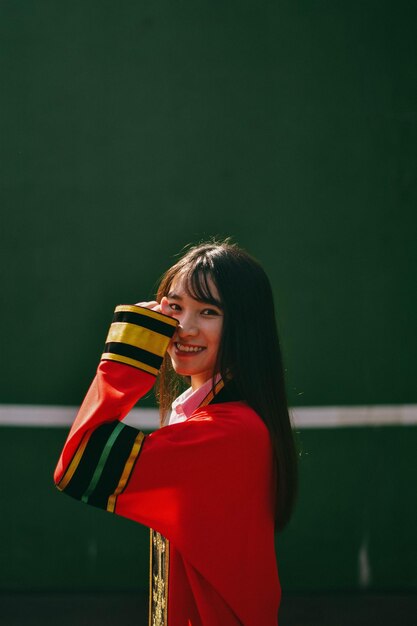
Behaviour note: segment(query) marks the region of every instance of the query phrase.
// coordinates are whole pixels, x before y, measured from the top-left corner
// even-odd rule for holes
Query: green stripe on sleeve
[[[93,475],[90,483],[87,489],[81,498],[84,503],[87,503],[90,496],[96,487],[101,475],[111,450],[116,440],[124,426],[123,422],[119,422],[119,423],[112,432],[104,448],[99,460],[96,468]]]

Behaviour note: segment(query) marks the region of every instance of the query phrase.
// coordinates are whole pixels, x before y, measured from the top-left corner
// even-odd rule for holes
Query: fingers
[[[161,303],[156,302],[158,301],[140,302],[135,304],[135,306],[139,306],[147,308],[155,311],[160,312],[173,318],[173,312],[169,306],[168,298],[164,296],[161,300]]]
[[[161,305],[156,301],[151,301],[147,302],[140,302],[135,304],[135,306],[138,306],[150,309],[159,312],[161,312]]]
[[[161,312],[166,315],[173,316],[173,311],[171,310],[169,306],[169,302],[168,298],[164,296],[161,300],[161,305],[160,303],[161,308]]]

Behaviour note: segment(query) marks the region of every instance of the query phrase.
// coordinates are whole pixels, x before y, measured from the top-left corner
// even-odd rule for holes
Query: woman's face
[[[186,291],[183,277],[177,277],[173,282],[166,298],[161,301],[162,311],[178,320],[179,324],[169,346],[168,350],[174,370],[181,375],[191,377],[191,385],[194,390],[200,387],[212,376],[221,340],[223,321],[223,312],[221,308],[212,304],[201,302],[191,297]],[[212,295],[220,302],[220,297],[213,282],[209,277],[208,282]]]

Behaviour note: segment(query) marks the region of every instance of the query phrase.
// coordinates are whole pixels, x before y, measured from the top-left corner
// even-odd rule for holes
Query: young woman
[[[79,500],[132,519],[151,528],[150,624],[154,626],[276,626],[281,593],[274,549],[274,528],[282,529],[290,518],[295,498],[297,475],[296,455],[287,406],[282,362],[276,326],[272,293],[268,278],[260,265],[241,248],[227,242],[201,244],[190,249],[162,278],[156,301],[117,306],[98,370],[69,435],[54,474],[58,488]],[[157,377],[162,427],[148,436],[121,421],[140,398],[150,390]],[[177,381],[183,377],[191,386],[177,398]]]

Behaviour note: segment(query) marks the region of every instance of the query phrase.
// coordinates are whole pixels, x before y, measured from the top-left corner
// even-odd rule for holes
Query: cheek
[[[221,342],[222,334],[222,325],[220,324],[217,328],[213,329],[212,328],[211,339],[211,343],[214,349],[218,350],[220,346]]]

